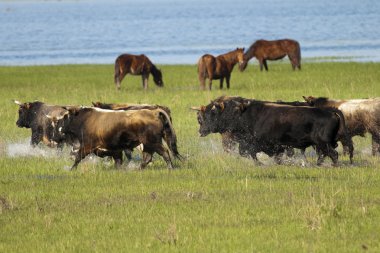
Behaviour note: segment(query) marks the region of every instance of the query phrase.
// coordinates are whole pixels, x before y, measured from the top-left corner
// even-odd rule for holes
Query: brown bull
[[[141,144],[143,144],[143,160],[141,164],[141,168],[145,168],[152,159],[153,153],[157,153],[164,158],[169,168],[173,168],[168,149],[163,145],[162,141],[165,133],[170,133],[170,138],[176,139],[174,130],[169,117],[166,112],[160,109],[154,110],[144,110],[118,111],[106,110],[95,108],[81,108],[73,107],[68,109],[68,113],[62,118],[58,120],[55,128],[56,136],[78,140],[79,146],[72,169],[76,168],[80,161],[90,153],[94,153],[99,156],[113,156],[116,166],[120,166],[122,162],[122,151],[126,149],[131,150]],[[174,148],[170,145],[175,141],[167,143],[170,149]]]
[[[170,121],[172,122],[171,112],[169,108],[165,106],[159,105],[153,104],[155,105],[147,104],[140,104],[124,103],[118,104],[108,103],[96,102],[92,102],[93,106],[99,108],[103,109],[116,110],[121,110],[125,111],[134,110],[140,110],[144,109],[149,110],[162,110],[166,112],[169,117]],[[173,154],[175,157],[180,159],[182,158],[178,151],[176,143],[176,136],[172,137],[170,132],[171,131],[167,132],[170,128],[166,128],[164,139],[168,145],[171,145]],[[130,160],[132,157],[132,151],[130,150],[125,150],[126,157]]]

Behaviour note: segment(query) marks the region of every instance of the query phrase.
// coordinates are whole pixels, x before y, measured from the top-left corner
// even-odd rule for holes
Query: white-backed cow
[[[344,114],[347,127],[347,131],[350,137],[356,136],[360,136],[364,137],[365,133],[369,132],[372,136],[372,155],[380,154],[380,98],[362,99],[340,100],[334,100],[323,97],[311,97],[313,96],[306,97],[304,96],[305,101],[311,106],[320,107],[318,108],[333,107],[339,109]]]

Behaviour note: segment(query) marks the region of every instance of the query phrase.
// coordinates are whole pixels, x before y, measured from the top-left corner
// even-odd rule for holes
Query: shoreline
[[[322,57],[307,57],[302,59],[300,63],[361,63],[380,63],[380,59],[376,60],[365,60],[369,57],[344,56],[340,57],[341,56],[324,56]],[[52,66],[81,65],[114,65],[113,61],[109,62],[75,62],[41,63],[30,64],[26,63],[4,64],[0,64],[0,68],[3,67],[29,67],[48,66]],[[170,62],[164,62],[156,61],[155,64],[165,66],[189,66],[193,65],[196,66],[198,62],[178,62],[174,63]],[[280,60],[274,61],[270,61],[271,64],[287,64],[290,62],[286,56],[285,58]],[[252,65],[258,65],[257,60],[253,59],[247,64]]]

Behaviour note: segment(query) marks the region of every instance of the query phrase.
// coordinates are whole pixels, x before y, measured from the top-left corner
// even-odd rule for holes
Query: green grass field
[[[195,65],[162,65],[165,88],[156,87],[151,77],[148,91],[143,91],[140,77],[127,76],[120,91],[115,90],[112,65],[81,65],[14,67],[0,67],[0,252],[105,252],[328,252],[380,252],[380,159],[370,155],[370,138],[354,138],[355,147],[354,166],[350,166],[346,156],[339,156],[340,167],[332,168],[328,159],[323,167],[316,167],[316,159],[312,149],[308,149],[308,165],[304,168],[295,160],[277,166],[263,155],[265,165],[257,166],[252,160],[223,152],[219,135],[210,135],[204,138],[199,137],[196,113],[190,110],[191,106],[205,105],[219,95],[235,95],[266,100],[302,100],[302,95],[325,96],[333,98],[363,98],[380,96],[380,63],[304,63],[301,71],[292,72],[289,62],[269,63],[269,72],[260,72],[256,63],[241,74],[236,68],[232,74],[230,90],[219,90],[219,81],[214,81],[213,91],[200,91]],[[44,147],[29,150],[27,157],[14,151],[28,146],[30,130],[16,127],[18,106],[13,103],[12,98],[24,102],[38,100],[51,104],[90,105],[92,101],[143,103],[156,103],[170,107],[178,139],[179,151],[187,158],[183,162],[175,161],[175,170],[169,171],[161,157],[155,156],[152,164],[144,171],[137,170],[135,166],[124,166],[122,170],[114,169],[111,162],[105,159],[87,159],[74,171],[64,170],[73,163],[65,149],[62,154]],[[41,155],[31,155],[42,150]],[[139,152],[135,152],[136,163]]]

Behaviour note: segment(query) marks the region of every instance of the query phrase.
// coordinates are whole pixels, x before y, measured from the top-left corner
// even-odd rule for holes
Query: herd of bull
[[[225,150],[230,150],[233,145],[238,145],[240,156],[251,156],[255,161],[257,152],[263,152],[274,158],[277,163],[282,163],[280,158],[284,153],[291,155],[294,148],[300,149],[303,154],[307,147],[314,147],[318,156],[317,165],[321,165],[325,157],[330,157],[335,166],[338,162],[338,153],[336,149],[338,141],[342,143],[344,152],[348,152],[351,164],[354,150],[352,136],[364,136],[368,131],[372,136],[372,155],[380,154],[380,98],[344,100],[333,100],[325,98],[304,97],[305,102],[262,101],[239,97],[223,96],[217,98],[206,106],[192,107],[197,113],[200,135],[204,137],[211,133],[220,133],[222,137],[222,143]],[[109,156],[113,158],[117,168],[123,163],[123,152],[129,161],[132,157],[132,150],[141,145],[143,150],[141,168],[145,168],[152,160],[153,153],[157,153],[163,157],[169,168],[173,168],[172,157],[182,159],[177,147],[177,137],[173,126],[171,113],[168,107],[159,105],[139,104],[107,104],[98,102],[94,103],[92,107],[48,105],[42,102],[29,102],[23,103],[15,101],[19,106],[19,117],[16,123],[18,127],[30,128],[32,133],[31,140],[31,145],[35,146],[42,142],[48,146],[61,148],[66,144],[72,146],[72,153],[75,157],[72,170],[89,154],[93,153],[101,157]]]

